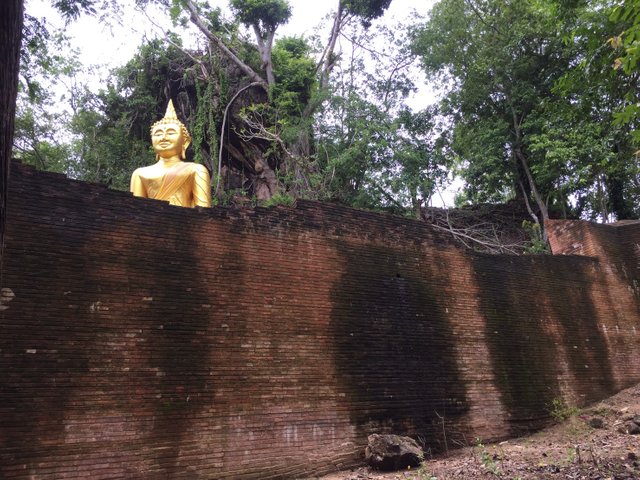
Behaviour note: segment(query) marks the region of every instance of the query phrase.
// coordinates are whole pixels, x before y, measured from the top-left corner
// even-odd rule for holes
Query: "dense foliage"
[[[286,0],[230,0],[230,18],[222,10],[189,0],[161,1],[177,25],[191,21],[207,41],[201,50],[185,49],[176,34],[146,42],[126,65],[112,72],[106,88],[96,93],[81,85],[82,69],[71,52],[63,56],[65,36],[48,30],[41,21],[28,17],[22,62],[22,78],[15,147],[16,156],[41,167],[126,189],[131,170],[152,160],[148,139],[148,126],[161,115],[169,97],[174,99],[194,138],[191,158],[211,169],[217,202],[248,199],[287,201],[294,197],[329,199],[364,208],[385,209],[416,216],[456,176],[465,182],[457,204],[516,201],[524,206],[535,224],[554,216],[582,217],[606,221],[637,217],[640,212],[640,171],[636,157],[639,115],[640,1],[578,0],[439,0],[426,20],[416,17],[413,25],[389,27],[379,21],[391,0],[337,0],[329,41],[302,37],[276,37],[277,28],[288,21],[292,9]],[[420,64],[441,102],[424,109],[411,108],[409,97],[418,87],[415,66]],[[89,2],[63,2],[71,16],[100,5]],[[70,103],[71,109],[51,108],[61,101]]]
[[[625,101],[623,91],[629,91],[629,80],[613,72],[613,53],[604,47],[614,28],[609,20],[610,2],[563,2],[528,0],[509,2],[494,0],[442,0],[434,8],[430,19],[417,35],[414,46],[427,72],[440,78],[447,85],[443,103],[454,123],[452,147],[466,183],[465,200],[473,202],[489,200],[496,201],[517,197],[533,203],[530,208],[533,218],[569,213],[607,220],[612,212],[618,219],[634,215],[632,206],[637,195],[637,165],[632,154],[630,133],[613,120]]]

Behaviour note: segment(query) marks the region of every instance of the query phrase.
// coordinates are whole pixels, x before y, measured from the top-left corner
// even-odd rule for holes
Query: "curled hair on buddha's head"
[[[190,145],[192,138],[189,132],[186,127],[177,117],[175,109],[172,100],[170,99],[168,104],[164,118],[152,124],[150,132],[153,137],[153,132],[156,127],[160,125],[171,124],[175,124],[179,125],[183,138],[183,142],[182,159],[184,159],[186,155],[186,148]]]

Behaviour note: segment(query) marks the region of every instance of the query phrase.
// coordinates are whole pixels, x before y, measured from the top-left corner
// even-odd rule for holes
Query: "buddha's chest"
[[[149,197],[161,200],[168,200],[173,204],[184,204],[189,202],[192,189],[193,179],[193,172],[187,167],[166,171],[150,171],[141,176],[141,180]]]

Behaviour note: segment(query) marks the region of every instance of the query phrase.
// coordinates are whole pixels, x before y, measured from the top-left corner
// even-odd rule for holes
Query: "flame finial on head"
[[[157,125],[172,123],[179,125],[183,136],[184,142],[187,147],[191,142],[191,136],[186,127],[177,117],[177,116],[172,99],[170,99],[167,106],[166,112],[164,118],[154,123],[151,127],[151,135],[154,129]]]
[[[168,103],[164,119],[167,119],[178,120],[177,117],[175,109],[171,98]]]

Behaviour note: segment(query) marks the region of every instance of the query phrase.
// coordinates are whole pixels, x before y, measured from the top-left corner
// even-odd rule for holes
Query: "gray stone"
[[[368,445],[365,450],[365,456],[367,464],[376,469],[380,470],[389,471],[405,469],[409,467],[417,467],[421,464],[423,457],[423,452],[419,445],[411,438],[395,435],[388,435],[373,434],[368,437]]]
[[[636,435],[640,434],[640,425],[639,425],[632,421],[628,421],[617,430],[621,433],[624,433],[632,435]]]
[[[598,417],[594,417],[589,420],[589,426],[595,429],[600,429],[604,427],[604,422],[602,418]]]

